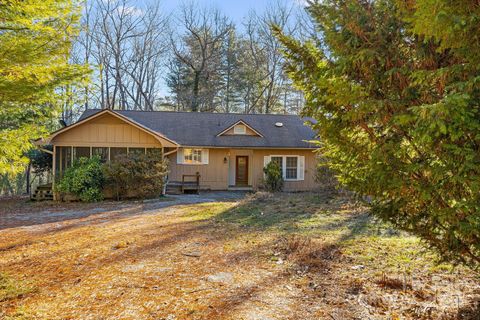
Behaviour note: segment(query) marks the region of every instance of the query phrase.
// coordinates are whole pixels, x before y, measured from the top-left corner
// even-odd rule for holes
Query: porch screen
[[[127,155],[127,148],[117,147],[111,147],[110,150],[110,158],[111,162],[114,162],[121,158],[123,155],[123,157]]]
[[[145,154],[145,148],[129,148],[128,151],[129,154],[137,154],[135,155],[141,154]]]
[[[90,158],[90,147],[75,147],[73,148],[74,156],[74,160],[76,160],[82,157]]]
[[[162,154],[162,149],[160,148],[147,148],[146,151],[147,154],[150,155],[160,158]]]
[[[109,148],[107,147],[92,147],[92,156],[100,156],[101,161],[103,162],[107,162],[109,158]]]

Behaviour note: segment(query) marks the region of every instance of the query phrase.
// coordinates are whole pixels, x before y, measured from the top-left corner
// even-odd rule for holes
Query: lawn
[[[371,218],[366,208],[342,194],[282,194],[272,195],[259,193],[237,201],[225,201],[183,205],[174,203],[157,207],[153,204],[123,203],[117,207],[110,202],[99,215],[79,216],[68,220],[33,224],[27,227],[11,227],[0,231],[0,318],[11,319],[343,319],[479,319],[480,278],[468,270],[435,263],[436,256],[423,248],[418,239],[395,230]]]

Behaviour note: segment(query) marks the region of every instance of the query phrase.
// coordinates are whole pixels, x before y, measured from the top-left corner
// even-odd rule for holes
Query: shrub
[[[81,158],[75,161],[72,166],[65,171],[62,178],[56,183],[56,190],[62,193],[73,195],[86,202],[94,202],[103,200],[103,192],[104,178],[102,164],[99,157],[96,156],[89,159],[87,158]]]
[[[114,162],[104,165],[104,173],[106,181],[106,187],[110,189],[113,193],[113,195],[117,200],[121,200],[122,198],[126,197],[128,189],[128,184],[131,180],[130,173],[127,166],[123,165],[127,160],[127,158],[119,157],[119,159]]]
[[[107,184],[113,191],[118,201],[119,200],[129,196],[128,191],[134,192],[136,197],[143,198],[156,197],[162,194],[164,183],[164,179],[167,173],[168,166],[166,160],[162,160],[157,154],[130,154],[127,156],[121,156],[113,163],[105,165],[104,171],[105,173]]]
[[[281,191],[283,187],[283,182],[282,171],[278,163],[272,161],[266,165],[263,170],[265,174],[264,183],[265,188],[270,192],[274,192]]]

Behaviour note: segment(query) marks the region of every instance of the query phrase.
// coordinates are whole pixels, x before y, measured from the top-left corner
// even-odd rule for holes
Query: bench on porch
[[[188,191],[192,191],[198,194],[200,189],[200,174],[198,173],[191,175],[182,175],[182,181],[168,181],[166,188],[166,193],[171,194],[182,194]]]

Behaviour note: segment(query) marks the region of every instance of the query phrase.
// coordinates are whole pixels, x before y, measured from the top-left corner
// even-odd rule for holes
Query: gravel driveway
[[[164,198],[139,201],[125,201],[119,202],[111,201],[89,204],[77,202],[67,203],[51,202],[31,202],[24,198],[13,198],[0,200],[0,230],[18,227],[29,227],[49,223],[61,222],[74,219],[87,218],[87,220],[107,219],[111,216],[119,217],[137,214],[148,214],[149,211],[179,205],[188,204],[205,203],[219,201],[238,201],[245,197],[246,193],[242,192],[231,192],[222,191],[218,192],[203,192],[199,194],[169,195]]]

